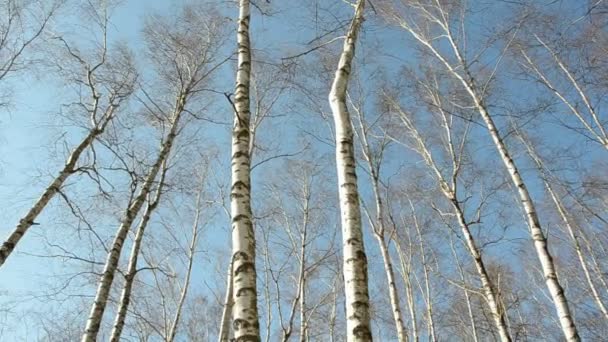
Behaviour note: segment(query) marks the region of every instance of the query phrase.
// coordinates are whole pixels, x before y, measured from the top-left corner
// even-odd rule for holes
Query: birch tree
[[[454,27],[465,21],[466,4],[457,2],[449,3],[422,1],[415,1],[406,3],[407,15],[400,15],[397,9],[395,12],[386,11],[386,15],[412,36],[416,42],[436,60],[461,86],[468,96],[470,102],[482,119],[517,192],[521,204],[524,209],[526,218],[535,250],[541,264],[547,288],[548,288],[564,335],[568,341],[579,341],[580,339],[564,290],[559,280],[554,261],[548,247],[546,236],[542,229],[535,204],[506,143],[496,124],[495,119],[488,109],[487,96],[488,86],[494,76],[494,72],[486,80],[480,75],[476,78],[471,67],[471,62],[463,51],[462,46],[463,42],[454,34]],[[438,40],[433,38],[436,32],[441,32],[440,40],[446,44],[447,49],[438,49]],[[461,18],[456,20],[456,25],[450,13],[461,13]]]
[[[186,7],[181,16],[173,21],[167,21],[158,16],[150,18],[145,33],[149,41],[149,54],[166,86],[172,93],[172,98],[163,103],[147,96],[151,104],[146,106],[151,116],[160,120],[159,124],[163,126],[167,131],[161,143],[157,157],[149,169],[136,196],[130,200],[121,220],[106,260],[83,336],[82,341],[96,341],[112,284],[118,265],[123,245],[132,224],[142,208],[144,203],[157,179],[162,166],[170,155],[175,139],[182,128],[180,124],[183,117],[191,113],[187,106],[190,101],[194,102],[209,80],[210,76],[222,65],[224,61],[217,61],[217,50],[221,42],[221,24],[217,21],[202,21],[202,8]],[[200,32],[192,32],[193,27],[199,28]]]
[[[53,179],[8,236],[0,248],[0,267],[4,264],[18,243],[33,225],[38,225],[36,219],[54,197],[60,192],[67,179],[72,175],[89,171],[94,171],[94,165],[87,164],[79,165],[84,155],[112,122],[119,111],[120,106],[127,102],[134,91],[137,74],[130,53],[123,49],[111,50],[106,43],[108,23],[109,18],[107,12],[94,10],[94,14],[98,20],[102,37],[102,43],[100,49],[89,54],[81,52],[63,38],[58,38],[65,53],[64,57],[73,63],[68,71],[64,72],[67,81],[76,85],[82,85],[85,91],[79,95],[80,101],[75,103],[71,107],[77,111],[75,117],[86,116],[85,135],[70,151],[62,168]]]
[[[12,75],[27,68],[34,60],[32,51],[38,41],[43,40],[64,1],[39,1],[33,2],[14,0],[3,0],[0,4],[0,15],[2,19],[0,22],[0,80],[1,84]],[[0,94],[0,108],[8,104],[10,93],[10,89],[8,94]]]
[[[464,156],[470,124],[466,124],[461,137],[455,137],[454,118],[445,111],[440,97],[433,89],[438,89],[439,85],[436,78],[434,83],[422,86],[431,106],[439,112],[439,120],[445,133],[442,140],[446,141],[446,147],[451,165],[448,176],[444,176],[425,140],[421,135],[409,115],[388,95],[384,96],[390,108],[396,112],[412,141],[413,148],[423,159],[436,179],[443,195],[452,207],[452,214],[456,217],[466,244],[467,250],[473,259],[482,287],[485,299],[494,318],[494,322],[502,341],[511,341],[505,319],[505,313],[500,309],[498,297],[495,288],[486,268],[481,251],[471,231],[471,220],[466,217],[463,207],[463,202],[458,193],[459,180],[463,165]]]
[[[155,194],[148,194],[147,204],[136,230],[135,236],[128,263],[127,271],[125,275],[125,282],[122,289],[115,319],[110,338],[110,341],[115,342],[120,341],[120,337],[124,326],[128,308],[131,300],[131,293],[138,270],[137,265],[143,238],[146,229],[153,213],[158,206],[165,183],[165,179],[167,170],[167,161],[164,160]]]
[[[368,126],[364,111],[363,100],[359,100],[360,103],[355,103],[349,95],[350,102],[355,114],[359,128],[355,132],[362,148],[362,154],[367,165],[375,206],[375,217],[372,216],[366,206],[363,207],[381,252],[383,262],[389,290],[389,297],[398,340],[403,342],[408,340],[407,334],[401,309],[400,297],[398,292],[392,258],[390,254],[389,247],[386,235],[387,229],[385,222],[385,205],[382,198],[382,194],[380,184],[380,178],[381,168],[385,151],[390,143],[389,137],[385,134],[380,136],[377,143],[377,150],[374,154],[368,137],[373,134],[373,126]]]
[[[336,156],[343,241],[343,267],[345,287],[347,326],[347,341],[372,341],[370,324],[367,267],[367,260],[364,249],[356,174],[356,157],[354,152],[353,129],[346,102],[346,93],[355,54],[355,47],[360,28],[363,21],[364,0],[358,0],[352,22],[344,40],[344,44],[329,95],[329,101],[334,118],[336,142]]]
[[[250,0],[240,0],[237,33],[237,69],[234,102],[235,117],[232,132],[232,163],[231,168],[232,176],[231,197],[232,245],[232,257],[230,262],[232,270],[232,326],[234,330],[234,340],[239,341],[260,341],[259,324],[257,306],[257,293],[255,259],[255,235],[251,207],[250,145],[251,139],[250,122],[251,51],[249,30],[250,20]]]

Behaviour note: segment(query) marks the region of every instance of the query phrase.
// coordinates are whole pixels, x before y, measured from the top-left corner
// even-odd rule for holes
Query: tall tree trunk
[[[473,259],[479,278],[481,282],[485,300],[489,307],[495,325],[499,333],[501,341],[506,342],[511,341],[511,339],[505,317],[505,313],[500,309],[498,296],[485,265],[482,254],[475,241],[468,223],[466,219],[464,210],[457,195],[457,184],[461,167],[459,162],[462,158],[456,155],[457,154],[448,120],[440,102],[434,97],[434,104],[441,113],[446,132],[447,150],[449,150],[452,161],[452,167],[451,184],[441,172],[423,138],[412,121],[405,112],[401,110],[396,102],[391,99],[388,100],[395,108],[399,114],[402,122],[406,128],[410,131],[417,146],[417,151],[422,157],[427,165],[435,176],[442,193],[449,202],[457,219],[459,225],[468,251]],[[465,133],[463,142],[466,141],[466,135],[469,133]]]
[[[138,194],[133,200],[125,213],[112,244],[111,249],[107,256],[103,272],[99,282],[94,300],[86,325],[85,331],[82,337],[82,342],[92,342],[96,341],[112,284],[122,251],[123,245],[132,224],[143,205],[163,164],[169,155],[178,130],[179,121],[185,105],[185,96],[181,95],[176,104],[176,110],[172,119],[170,131],[162,145],[157,159],[151,168],[144,181],[143,185]]]
[[[137,273],[137,264],[144,234],[152,214],[158,205],[162,193],[162,189],[166,172],[166,163],[164,161],[157,190],[153,200],[149,201],[137,228],[128,264],[127,272],[125,276],[125,283],[122,290],[118,308],[110,338],[110,342],[119,342],[125,322],[130,301],[133,284]]]
[[[411,331],[412,333],[412,337],[415,342],[419,341],[418,329],[414,295],[412,283],[410,278],[411,274],[411,260],[412,246],[410,242],[409,246],[409,250],[410,256],[407,264],[404,255],[404,251],[402,247],[398,237],[394,240],[396,245],[399,258],[402,276],[405,285],[408,308],[412,325]]]
[[[470,295],[468,290],[465,288],[462,289],[464,294],[467,307],[467,311],[468,313],[471,326],[472,337],[474,342],[478,342],[478,339],[476,323],[472,308]],[[453,239],[453,234],[450,233],[450,245],[453,257],[459,272],[460,277],[462,284],[466,283],[466,278],[464,270],[460,261],[457,254]]]
[[[232,175],[231,198],[233,280],[233,298],[234,306],[232,312],[232,317],[235,341],[256,341],[260,339],[257,305],[256,271],[255,264],[255,236],[252,218],[251,204],[250,161],[250,96],[251,58],[249,30],[250,18],[250,0],[240,0],[237,36],[238,52],[238,68],[236,78],[235,101],[235,117],[232,135]]]
[[[228,268],[227,280],[226,293],[223,308],[219,334],[218,338],[218,342],[229,342],[230,338],[230,324],[231,320],[230,318],[232,314],[233,300],[232,296],[233,290],[233,283],[232,279],[233,275],[233,263],[231,261]]]
[[[535,163],[540,173],[545,187],[557,209],[560,216],[571,239],[585,278],[590,289],[594,300],[606,320],[608,321],[608,312],[593,281],[577,234],[572,221],[569,217],[563,204],[559,197],[551,185],[545,168],[542,161],[530,143],[520,135],[520,139],[526,147],[528,151],[528,153]]]
[[[343,244],[343,267],[345,287],[347,341],[371,341],[372,337],[370,325],[367,262],[364,248],[356,173],[356,162],[354,150],[352,125],[346,102],[346,94],[355,48],[358,33],[363,20],[364,0],[358,0],[352,22],[344,41],[344,44],[329,96],[329,100],[335,123],[336,139],[336,155]]]
[[[385,210],[380,191],[380,174],[383,152],[385,145],[382,141],[380,152],[376,156],[372,155],[372,151],[367,138],[368,130],[365,126],[362,108],[354,108],[358,115],[360,129],[357,135],[361,144],[364,158],[367,163],[376,209],[376,216],[374,221],[366,208],[364,208],[370,223],[374,235],[377,241],[381,251],[389,292],[389,297],[397,334],[398,342],[404,342],[408,340],[408,335],[403,322],[400,302],[395,280],[395,274],[391,257],[385,236],[386,232],[384,211]]]
[[[433,342],[437,342],[436,332],[433,315],[433,306],[431,288],[429,270],[425,252],[423,239],[414,208],[412,203],[410,200],[410,205],[412,209],[414,224],[418,237],[424,280],[425,288],[422,292],[424,297],[426,306],[427,326],[429,340]]]
[[[568,341],[581,341],[563,289],[559,281],[554,262],[548,247],[547,240],[542,229],[534,203],[516,165],[483,100],[483,91],[479,92],[469,69],[469,65],[466,61],[453,37],[447,22],[440,24],[456,61],[457,67],[453,66],[431,42],[406,23],[402,21],[401,26],[409,32],[439,60],[453,77],[461,84],[472,100],[474,108],[478,111],[484,122],[501,159],[504,164],[517,191],[521,204],[524,208],[535,250],[539,259],[547,287],[552,298],[563,333]],[[445,20],[433,17],[431,20],[438,21]]]
[[[201,182],[199,191],[197,195],[196,204],[195,216],[192,228],[192,236],[188,252],[188,263],[185,277],[180,294],[174,317],[166,341],[169,342],[173,342],[177,333],[178,328],[181,317],[183,306],[187,297],[188,291],[190,284],[193,265],[199,233],[199,225],[201,213],[202,201],[204,182],[204,177]]]
[[[36,224],[35,220],[54,196],[59,192],[66,179],[77,171],[77,163],[81,155],[88,147],[92,145],[96,138],[102,134],[107,126],[114,116],[116,106],[112,105],[105,114],[105,118],[102,124],[96,126],[90,129],[88,133],[81,141],[71,152],[63,168],[30,209],[24,217],[22,217],[17,225],[0,247],[0,267],[3,265],[23,236],[24,236],[31,226]],[[98,108],[99,98],[95,98],[94,108]]]

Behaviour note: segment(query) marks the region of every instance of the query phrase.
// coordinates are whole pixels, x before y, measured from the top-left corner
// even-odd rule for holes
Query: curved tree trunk
[[[356,6],[354,17],[346,37],[329,96],[329,100],[335,123],[336,137],[336,156],[343,244],[343,267],[345,287],[347,341],[371,341],[372,337],[370,325],[367,262],[364,248],[361,224],[361,216],[355,168],[356,164],[353,140],[353,129],[346,103],[346,92],[354,56],[357,37],[363,18],[364,0],[359,0]]]
[[[180,117],[185,105],[185,97],[181,96],[177,103],[177,108],[171,124],[170,131],[161,147],[159,154],[155,163],[151,168],[145,179],[144,183],[138,194],[133,200],[125,213],[112,244],[111,249],[107,256],[106,261],[102,275],[98,285],[93,305],[89,315],[84,333],[81,342],[92,342],[96,341],[112,284],[119,261],[124,242],[131,226],[149,194],[162,165],[168,157],[178,130],[178,125]]]
[[[259,341],[260,337],[257,304],[256,270],[255,265],[255,236],[252,218],[251,204],[250,159],[250,97],[251,57],[249,31],[250,17],[250,0],[240,0],[237,37],[238,51],[238,66],[236,78],[235,101],[235,117],[232,135],[232,164],[231,168],[232,176],[231,199],[232,239],[232,255],[233,271],[232,284],[233,298],[232,323],[235,341]]]

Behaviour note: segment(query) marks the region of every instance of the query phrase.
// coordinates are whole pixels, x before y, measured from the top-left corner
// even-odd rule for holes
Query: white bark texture
[[[104,132],[106,126],[113,119],[116,107],[111,106],[105,115],[106,118],[103,123],[90,129],[88,133],[83,139],[71,152],[63,168],[30,209],[27,213],[19,222],[15,228],[3,243],[0,249],[0,267],[3,265],[21,239],[26,233],[31,226],[35,224],[36,219],[50,201],[60,190],[66,179],[76,172],[77,168],[77,163],[81,155],[88,147],[92,145],[96,138]],[[98,100],[97,98],[94,106],[97,106]]]
[[[233,293],[232,327],[234,331],[234,342],[256,341],[260,340],[257,304],[256,272],[255,263],[255,239],[251,208],[250,157],[249,149],[251,136],[250,129],[250,94],[251,60],[249,29],[250,19],[250,0],[240,0],[237,35],[238,55],[235,96],[235,117],[232,135],[232,160],[231,169],[232,175],[231,198],[233,282],[232,287]]]
[[[180,96],[177,102],[175,114],[172,119],[170,131],[162,145],[157,159],[151,168],[144,181],[143,185],[138,194],[133,200],[125,213],[112,244],[112,248],[108,254],[102,275],[98,285],[93,305],[91,309],[81,341],[84,342],[92,342],[96,341],[112,284],[118,265],[124,242],[133,223],[148,196],[160,170],[162,165],[169,156],[173,143],[178,131],[179,121],[185,105],[185,96]]]
[[[344,41],[344,44],[329,96],[329,100],[335,123],[336,139],[336,157],[339,191],[343,246],[343,268],[345,288],[347,341],[372,341],[370,325],[367,263],[363,241],[356,172],[356,164],[353,140],[353,129],[346,103],[346,94],[358,33],[363,20],[364,0],[359,0],[356,7],[352,23]]]

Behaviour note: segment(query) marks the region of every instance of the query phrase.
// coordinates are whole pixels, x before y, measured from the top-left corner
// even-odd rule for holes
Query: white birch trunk
[[[202,198],[202,191],[204,179],[201,182],[201,188],[197,196],[195,217],[192,228],[192,236],[188,252],[188,261],[187,270],[174,317],[166,341],[169,342],[173,342],[177,333],[183,307],[188,293],[194,260],[195,252],[199,234],[199,225],[201,212]]]
[[[400,243],[398,238],[394,239],[394,240],[397,247],[397,251],[399,258],[402,276],[405,285],[408,308],[412,325],[411,331],[412,333],[412,337],[415,342],[419,341],[417,318],[415,305],[415,301],[411,279],[410,280],[411,272],[411,255],[412,247],[410,242],[409,248],[409,252],[410,254],[409,258],[408,263],[406,263],[403,250]]]
[[[404,342],[408,340],[408,335],[403,322],[400,301],[395,280],[395,274],[390,254],[385,237],[386,231],[384,221],[384,206],[380,192],[379,178],[381,159],[375,161],[367,138],[367,130],[363,121],[364,119],[360,108],[356,108],[359,118],[360,129],[359,136],[363,151],[363,155],[368,165],[368,169],[376,207],[376,216],[374,222],[366,209],[367,215],[375,237],[377,241],[381,251],[389,292],[389,297],[397,334],[398,342]]]
[[[336,156],[343,244],[343,267],[345,287],[347,341],[371,341],[372,337],[370,325],[367,267],[367,261],[364,249],[356,174],[355,170],[356,166],[353,139],[353,130],[346,103],[346,92],[354,56],[357,37],[363,18],[364,0],[358,0],[352,22],[346,37],[329,96],[329,100],[335,123],[336,139]]]
[[[235,341],[259,341],[260,337],[257,304],[256,272],[255,263],[255,239],[251,208],[250,157],[250,96],[251,58],[249,30],[250,18],[250,0],[240,0],[237,35],[238,53],[238,66],[236,78],[235,101],[235,117],[232,135],[232,162],[231,169],[232,175],[231,198],[233,280],[233,298],[232,323]]]
[[[125,282],[121,294],[113,328],[110,337],[110,342],[119,342],[124,326],[130,301],[133,284],[137,273],[137,264],[143,238],[145,231],[151,217],[152,213],[158,205],[162,191],[166,169],[166,163],[163,163],[163,169],[161,173],[157,191],[153,200],[147,205],[137,229],[128,264],[127,272],[125,276]]]
[[[232,276],[233,278],[233,271],[232,262],[230,262],[228,270],[227,279],[226,293],[223,308],[219,334],[218,339],[219,342],[229,342],[230,338],[230,326],[232,311],[233,303],[232,299],[233,285]]]
[[[595,302],[606,320],[608,321],[608,311],[602,300],[600,295],[592,279],[579,239],[572,222],[568,216],[565,208],[558,195],[556,194],[547,177],[544,166],[542,161],[528,141],[527,142],[521,135],[520,138],[526,147],[530,156],[536,164],[543,180],[544,185],[557,209],[560,216],[573,243],[576,254],[590,289]]]
[[[0,267],[3,265],[18,243],[32,225],[34,225],[36,219],[50,201],[60,190],[66,179],[76,171],[77,167],[77,163],[81,155],[88,147],[92,145],[96,138],[103,133],[108,123],[112,120],[116,107],[113,106],[108,109],[104,123],[91,128],[88,133],[83,139],[71,152],[63,168],[34,204],[20,221],[4,242],[0,248]],[[99,100],[96,99],[94,107],[96,108]]]
[[[176,111],[172,121],[170,131],[163,143],[156,161],[148,173],[141,189],[126,211],[112,244],[112,247],[107,256],[103,272],[99,282],[94,301],[86,325],[81,341],[84,342],[92,342],[96,341],[112,284],[119,261],[124,242],[130,229],[132,224],[144,203],[163,164],[168,157],[178,130],[178,126],[179,120],[185,105],[185,96],[180,96],[177,102]]]
[[[453,77],[462,84],[463,88],[469,95],[475,108],[483,119],[501,159],[505,166],[516,189],[527,219],[535,250],[539,259],[547,287],[553,301],[562,330],[567,341],[581,341],[563,289],[559,281],[553,259],[549,251],[547,241],[541,226],[534,203],[514,161],[511,156],[508,149],[493,120],[477,90],[466,61],[451,34],[448,23],[442,24],[442,28],[445,32],[445,36],[457,61],[457,68],[463,70],[464,76],[425,38],[406,23],[402,21],[400,25],[409,32],[439,60]],[[434,18],[434,20],[442,20]]]

